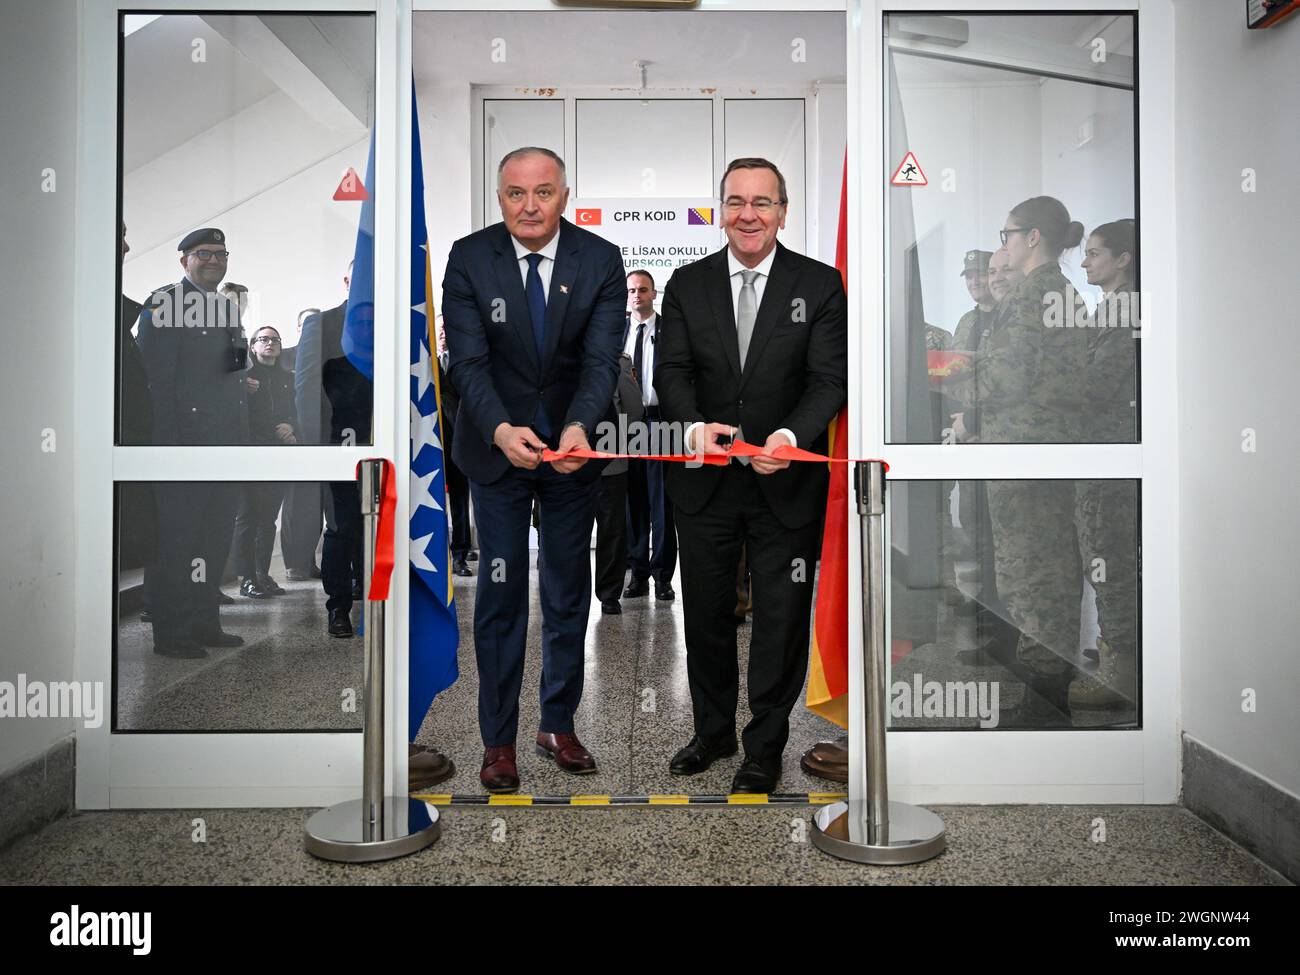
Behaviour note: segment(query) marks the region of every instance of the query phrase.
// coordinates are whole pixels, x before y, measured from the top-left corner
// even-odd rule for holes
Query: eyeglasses
[[[205,261],[213,259],[223,262],[228,260],[230,252],[227,250],[215,251],[204,249],[190,251],[188,256],[196,257],[200,260]]]
[[[1003,246],[1007,244],[1009,235],[1016,233],[1028,233],[1031,228],[1011,228],[1007,229],[999,230],[1000,241]]]
[[[254,339],[255,343],[280,345],[282,342],[280,338],[272,336],[260,336]]]
[[[783,205],[783,201],[776,201],[766,198],[758,198],[751,201],[747,201],[733,197],[726,200],[723,204],[724,209],[729,213],[734,214],[741,212],[748,205],[752,207],[757,214],[764,215],[770,212],[774,207]]]

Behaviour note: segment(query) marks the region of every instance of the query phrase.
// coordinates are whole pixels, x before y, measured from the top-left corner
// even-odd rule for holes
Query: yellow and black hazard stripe
[[[844,793],[807,792],[801,793],[703,795],[669,794],[652,794],[635,796],[600,794],[560,796],[538,796],[522,794],[469,795],[412,793],[410,797],[437,806],[547,807],[673,806],[806,805],[822,805],[842,800],[846,797]]]

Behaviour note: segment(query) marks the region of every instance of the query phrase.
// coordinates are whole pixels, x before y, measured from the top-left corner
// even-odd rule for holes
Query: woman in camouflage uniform
[[[980,441],[987,443],[1077,443],[1086,351],[1084,330],[1073,326],[1087,315],[1060,267],[1060,253],[1081,243],[1084,229],[1055,198],[1042,196],[1023,201],[1010,212],[1000,236],[1010,265],[1025,276],[1002,300],[987,340],[945,387],[980,414]],[[1000,727],[1070,727],[1068,695],[1078,645],[1082,583],[1074,519],[1075,491],[1072,482],[1057,480],[993,480],[987,486],[998,591],[1020,635],[1014,660],[1003,661],[1027,686],[1022,702],[1000,718]]]
[[[1125,480],[1078,481],[1077,521],[1083,569],[1095,592],[1101,637],[1098,644],[1099,666],[1095,676],[1082,677],[1071,686],[1069,702],[1074,709],[1122,709],[1125,722],[1136,717],[1138,608],[1137,565],[1137,501],[1135,484]],[[1088,238],[1082,265],[1090,283],[1103,289],[1103,297],[1090,320],[1088,333],[1083,440],[1097,443],[1134,443],[1137,438],[1137,333],[1131,325],[1136,321],[1137,250],[1134,220],[1125,219],[1098,226]]]

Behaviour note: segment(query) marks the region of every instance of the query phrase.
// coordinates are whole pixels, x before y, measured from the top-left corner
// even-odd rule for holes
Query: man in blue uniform
[[[237,304],[216,291],[226,273],[229,255],[223,231],[204,227],[187,235],[178,246],[183,279],[153,292],[140,315],[137,340],[148,377],[153,419],[153,443],[161,445],[238,445],[248,443],[245,373],[248,351]],[[197,658],[208,656],[204,647],[231,647],[243,644],[242,637],[222,631],[219,618],[220,582],[232,542],[238,497],[238,484],[169,482],[156,484],[158,523],[158,559],[145,571],[145,602],[152,619],[155,653],[168,657]]]

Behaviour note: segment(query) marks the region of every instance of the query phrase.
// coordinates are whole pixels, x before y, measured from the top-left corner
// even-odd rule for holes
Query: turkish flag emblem
[[[601,225],[602,221],[602,210],[599,208],[579,208],[575,210],[575,219],[577,224],[586,226],[597,225]]]
[[[364,201],[369,199],[369,194],[365,188],[364,183],[356,172],[354,168],[349,167],[338,187],[333,195],[332,199],[336,201]]]

